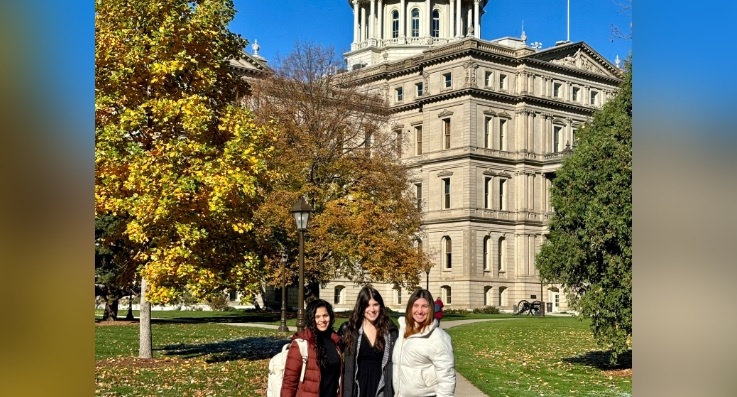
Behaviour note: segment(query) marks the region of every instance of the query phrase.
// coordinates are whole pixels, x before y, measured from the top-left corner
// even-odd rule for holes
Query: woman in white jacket
[[[409,299],[404,317],[399,318],[399,336],[393,352],[393,384],[396,397],[422,397],[426,396],[449,397],[454,396],[456,382],[453,350],[450,336],[443,330],[438,327],[438,323],[434,319],[433,297],[428,290],[417,290]]]

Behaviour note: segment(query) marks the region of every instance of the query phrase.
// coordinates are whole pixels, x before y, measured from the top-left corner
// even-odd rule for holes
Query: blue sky
[[[343,53],[349,49],[352,39],[353,14],[348,0],[314,0],[308,1],[286,0],[281,1],[245,0],[234,0],[237,14],[231,25],[231,30],[242,35],[252,43],[255,38],[261,48],[258,54],[273,62],[277,56],[286,57],[297,40],[312,42],[333,47],[338,53]],[[482,39],[488,40],[508,36],[520,37],[523,24],[529,43],[538,41],[546,48],[554,45],[556,41],[567,39],[567,0],[489,0],[481,21]],[[632,47],[632,41],[612,37],[612,25],[628,31],[632,16],[631,10],[624,12],[621,5],[626,0],[570,0],[570,41],[585,41],[603,56],[613,62],[616,55],[624,61]],[[249,45],[248,52],[253,53]]]

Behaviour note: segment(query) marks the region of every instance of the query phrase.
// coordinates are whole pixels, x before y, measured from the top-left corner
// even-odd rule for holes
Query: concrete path
[[[487,396],[474,386],[457,371],[456,372],[456,384],[455,395],[458,396],[468,397]],[[474,319],[471,320],[441,321],[440,328],[447,329],[456,326],[478,322],[507,320],[505,319]]]

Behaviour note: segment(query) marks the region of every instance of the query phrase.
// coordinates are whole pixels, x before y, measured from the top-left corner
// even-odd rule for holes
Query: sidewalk
[[[474,386],[458,372],[456,370],[456,384],[455,395],[458,396],[468,397],[487,396]],[[495,321],[508,320],[506,319],[475,319],[473,320],[441,321],[440,328],[447,329],[454,326],[486,321]]]

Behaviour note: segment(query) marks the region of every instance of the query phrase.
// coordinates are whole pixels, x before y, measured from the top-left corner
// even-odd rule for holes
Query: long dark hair
[[[420,332],[434,321],[434,301],[430,291],[423,289],[419,289],[411,295],[408,301],[405,313],[405,322],[406,326],[404,338]],[[424,299],[428,302],[429,308],[429,312],[425,322],[421,324],[417,324],[414,319],[412,313],[412,309],[415,302],[420,299]]]
[[[359,292],[354,309],[348,323],[348,331],[344,337],[345,348],[348,355],[354,352],[356,341],[353,336],[358,333],[358,329],[363,325],[365,311],[368,306],[371,299],[373,299],[380,305],[380,312],[374,325],[377,330],[377,337],[374,347],[382,352],[384,350],[385,340],[384,336],[388,329],[391,322],[385,305],[382,297],[378,291],[371,286],[364,286]]]
[[[305,312],[305,322],[306,328],[310,330],[312,334],[310,342],[314,345],[317,352],[317,361],[320,367],[326,367],[327,353],[324,345],[322,342],[322,338],[330,338],[335,320],[334,312],[331,304],[323,299],[317,299],[308,303]],[[327,330],[322,332],[317,329],[315,317],[317,309],[323,306],[327,311],[330,319]]]

